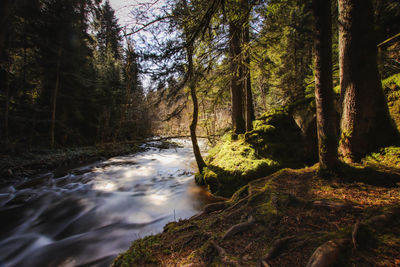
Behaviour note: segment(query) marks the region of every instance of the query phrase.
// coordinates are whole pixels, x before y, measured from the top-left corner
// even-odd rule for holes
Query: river
[[[206,191],[194,184],[194,158],[189,140],[179,139],[174,141],[182,146],[163,149],[157,148],[156,143],[146,143],[146,151],[130,155],[115,157],[73,169],[60,176],[53,173],[47,173],[0,189],[0,266],[27,266],[108,266],[117,255],[127,249],[133,240],[162,231],[164,225],[169,222],[190,217],[200,211],[204,205],[213,201]]]

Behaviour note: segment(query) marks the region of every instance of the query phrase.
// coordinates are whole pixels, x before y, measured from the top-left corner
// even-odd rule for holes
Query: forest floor
[[[266,177],[255,180],[238,190],[228,201],[211,204],[205,207],[204,212],[189,219],[169,223],[165,227],[163,233],[134,241],[131,248],[114,260],[113,266],[295,266],[305,266],[309,261],[317,264],[322,262],[337,264],[331,266],[400,266],[400,155],[396,149],[394,155],[387,157],[387,153],[375,154],[366,159],[362,165],[344,165],[339,173],[326,178],[321,178],[317,171],[318,165],[301,169],[284,169]],[[311,266],[329,266],[327,265],[307,265]]]

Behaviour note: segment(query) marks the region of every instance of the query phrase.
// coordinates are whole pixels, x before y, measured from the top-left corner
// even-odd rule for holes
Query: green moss
[[[219,184],[218,180],[218,176],[215,172],[208,168],[204,168],[203,172],[204,176],[204,181],[205,183],[208,187],[211,192],[215,192],[218,188],[218,184]]]
[[[227,196],[231,195],[234,191],[251,180],[268,174],[278,169],[280,165],[277,161],[267,158],[262,158],[250,144],[245,141],[243,136],[234,141],[226,141],[221,143],[209,151],[209,155],[207,159],[208,168],[205,168],[203,174],[205,183],[209,186],[211,192]]]
[[[154,255],[154,251],[156,251],[156,247],[160,244],[161,238],[160,234],[157,235],[149,236],[142,239],[139,239],[133,242],[129,250],[124,253],[119,255],[115,260],[112,266],[125,267],[142,265],[148,263],[158,263]]]
[[[398,73],[394,75],[387,78],[382,81],[382,85],[384,89],[387,98],[389,110],[392,118],[396,124],[399,131],[400,131],[400,73]]]
[[[382,86],[385,87],[392,87],[397,85],[397,87],[400,87],[400,73],[398,73],[396,74],[391,76],[383,80],[382,81]]]
[[[382,148],[381,150],[375,153],[373,153],[365,157],[363,161],[367,163],[377,164],[381,164],[389,167],[398,168],[400,165],[400,147],[396,147],[392,146],[390,147]]]
[[[195,175],[195,180],[196,184],[201,185],[205,185],[205,183],[203,174],[202,174],[198,172],[196,172]]]
[[[205,184],[210,188],[211,192],[224,196],[231,196],[236,190],[250,181],[267,175],[283,167],[300,167],[304,157],[304,148],[303,141],[300,130],[290,115],[288,107],[283,107],[263,114],[260,119],[253,121],[253,130],[244,134],[234,136],[230,134],[225,135],[219,144],[210,150],[206,161],[208,166],[203,173],[203,179]]]
[[[235,203],[247,196],[248,196],[249,192],[249,185],[245,185],[239,189],[232,195],[231,200],[232,203]]]

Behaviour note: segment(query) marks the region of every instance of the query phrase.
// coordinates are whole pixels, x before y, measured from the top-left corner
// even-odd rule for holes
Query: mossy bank
[[[272,173],[285,167],[302,167],[307,163],[311,163],[315,162],[315,157],[309,153],[308,144],[305,143],[305,139],[300,129],[291,115],[290,108],[281,108],[268,113],[263,114],[259,119],[253,122],[253,130],[241,135],[226,134],[216,146],[210,150],[206,160],[207,165],[202,174],[196,174],[196,182],[201,185],[206,185],[212,193],[227,197],[231,196],[236,190],[250,181]]]
[[[165,226],[163,233],[138,240],[133,243],[130,249],[115,259],[113,266],[256,266],[263,261],[264,266],[306,266],[314,252],[320,247],[327,244],[340,244],[338,252],[334,259],[335,266],[398,266],[400,261],[398,257],[400,249],[400,175],[391,172],[360,165],[344,165],[343,173],[329,179],[321,179],[317,173],[317,166],[297,170],[291,169],[283,169],[269,176],[252,181],[235,193],[229,201],[212,204],[206,207],[204,212],[189,219],[170,223]],[[352,237],[356,224],[359,229],[357,233],[356,245],[353,244]]]

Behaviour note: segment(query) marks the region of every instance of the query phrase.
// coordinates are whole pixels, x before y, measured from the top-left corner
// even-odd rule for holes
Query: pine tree
[[[371,152],[383,146],[390,145],[396,142],[399,138],[399,134],[394,126],[389,115],[388,108],[383,92],[377,65],[377,44],[374,29],[374,20],[372,0],[339,0],[339,38],[340,60],[340,77],[342,109],[341,130],[341,137],[339,149],[340,153],[349,161],[359,161],[366,153]]]
[[[315,94],[317,121],[318,142],[319,150],[319,164],[321,170],[333,170],[336,166],[338,161],[335,112],[333,104],[332,57],[332,33],[331,10],[331,1],[321,0],[314,0],[315,35],[314,40],[315,64]]]

